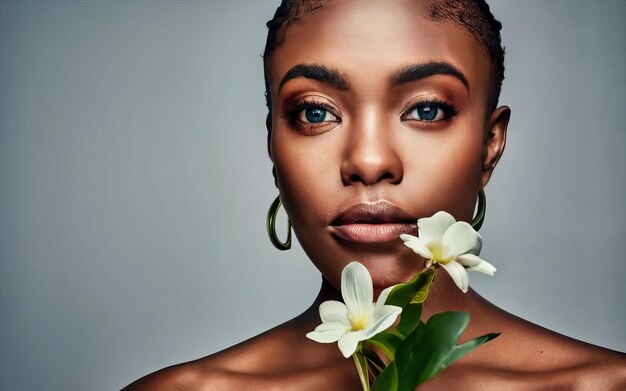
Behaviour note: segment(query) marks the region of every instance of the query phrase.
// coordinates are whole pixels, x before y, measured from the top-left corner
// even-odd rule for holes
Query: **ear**
[[[272,122],[271,115],[272,115],[271,111],[269,111],[266,118],[267,139],[267,145],[268,155],[272,161],[273,162],[274,161],[271,148],[271,142],[272,126]]]
[[[501,106],[493,111],[487,124],[487,129],[484,138],[482,160],[483,164],[481,182],[481,188],[485,187],[491,178],[493,171],[501,156],[505,148],[507,128],[511,113],[509,106]]]
[[[271,118],[272,114],[271,111],[269,111],[266,118],[267,140],[267,145],[268,155],[271,161],[274,163],[274,160],[272,152],[271,144],[272,126],[272,122]],[[278,188],[278,183],[277,179],[276,168],[274,164],[272,166],[272,174],[274,178],[275,187]]]

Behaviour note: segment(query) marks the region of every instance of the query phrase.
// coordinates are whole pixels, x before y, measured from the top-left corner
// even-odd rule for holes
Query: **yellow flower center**
[[[365,329],[367,327],[369,320],[369,316],[366,314],[359,314],[356,316],[352,315],[354,314],[348,314],[348,319],[352,327],[351,331],[356,331]]]
[[[445,265],[452,261],[455,257],[443,258],[443,254],[445,254],[449,251],[447,247],[440,243],[434,243],[430,245],[429,244],[428,248],[433,255],[433,263],[437,263]]]

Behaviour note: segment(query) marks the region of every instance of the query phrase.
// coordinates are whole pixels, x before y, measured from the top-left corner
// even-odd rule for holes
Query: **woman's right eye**
[[[289,105],[284,109],[285,115],[282,116],[289,122],[290,126],[303,133],[309,135],[313,135],[322,133],[334,128],[337,124],[341,122],[339,116],[334,114],[335,109],[326,103],[309,101],[301,101]]]
[[[299,113],[298,119],[303,122],[316,123],[321,123],[325,121],[329,117],[329,122],[336,122],[337,118],[331,113],[327,110],[323,108],[317,107],[311,107],[303,110]]]

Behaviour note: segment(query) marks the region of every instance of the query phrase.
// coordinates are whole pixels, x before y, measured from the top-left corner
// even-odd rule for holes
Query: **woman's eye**
[[[319,107],[310,107],[301,111],[299,115],[299,120],[305,123],[311,123],[334,122],[338,121],[336,117],[326,109]]]
[[[420,103],[413,107],[404,118],[411,120],[415,120],[425,122],[433,122],[447,119],[456,113],[455,109],[451,105],[438,102],[431,101]]]
[[[293,103],[287,103],[283,110],[285,114],[283,116],[289,123],[291,127],[306,135],[316,135],[324,133],[336,127],[341,121],[340,115],[332,114],[339,111],[330,105],[324,102],[310,101],[305,101],[307,100]]]

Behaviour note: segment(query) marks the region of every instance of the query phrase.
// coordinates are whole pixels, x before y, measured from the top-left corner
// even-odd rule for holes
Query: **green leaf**
[[[384,331],[377,334],[371,338],[366,341],[380,348],[390,360],[394,360],[395,355],[395,351],[402,341],[401,337],[389,331]]]
[[[395,363],[391,362],[385,369],[376,379],[372,386],[371,391],[398,391],[398,375]]]
[[[442,361],[442,370],[463,356],[469,353],[475,349],[479,346],[495,338],[501,334],[499,333],[490,333],[476,338],[465,343],[461,345],[457,345],[453,351]]]
[[[361,350],[365,357],[371,365],[370,369],[376,377],[385,369],[385,364],[375,352],[363,346]]]
[[[364,356],[361,352],[357,350],[353,355],[354,362],[356,366],[359,377],[364,391],[370,391],[368,368],[367,361]]]
[[[413,304],[409,302],[403,309],[400,317],[400,321],[396,327],[396,330],[401,334],[403,339],[410,334],[415,328],[418,324],[420,320],[422,312],[422,303],[417,303]]]
[[[456,343],[469,323],[469,314],[462,312],[443,312],[432,316],[426,324],[420,322],[413,332],[397,347],[395,361],[397,368],[399,385],[398,391],[412,391],[418,385],[430,379],[455,361],[484,343],[496,337],[499,334],[488,334],[477,338],[457,347]]]
[[[411,297],[410,302],[412,304],[420,304],[424,303],[427,298],[436,275],[436,267],[430,267],[425,271],[421,273],[421,278],[417,280],[416,288],[417,288],[413,296]]]
[[[398,391],[413,390],[408,386],[419,384],[419,378],[425,368],[419,366],[416,362],[424,353],[420,349],[420,343],[423,343],[426,327],[423,322],[420,321],[414,330],[403,342],[398,348],[395,362],[397,374],[399,378]]]
[[[431,286],[434,280],[436,272],[435,267],[433,266],[417,274],[407,283],[397,285],[392,291],[387,299],[385,304],[399,306],[404,308],[407,303],[423,303],[427,297]]]

